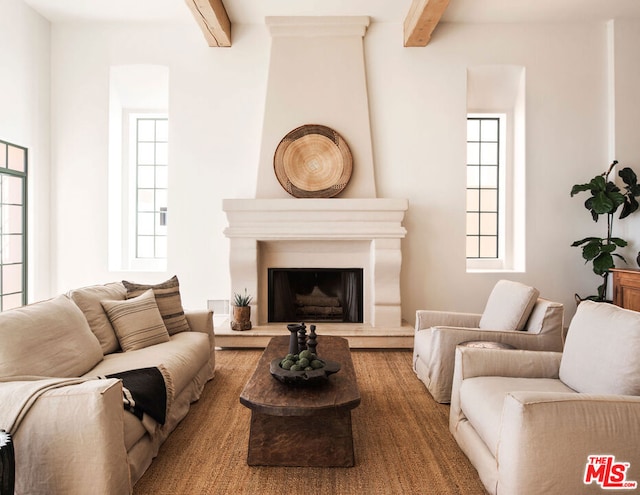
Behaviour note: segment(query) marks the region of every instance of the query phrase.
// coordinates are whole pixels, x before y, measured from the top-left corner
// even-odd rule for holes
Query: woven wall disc
[[[326,126],[309,124],[299,127],[290,132],[282,139],[277,148],[274,157],[274,168],[277,179],[285,190],[294,197],[307,198],[333,197],[340,193],[346,186],[350,179],[352,171],[352,157],[349,147],[341,136],[335,131]]]

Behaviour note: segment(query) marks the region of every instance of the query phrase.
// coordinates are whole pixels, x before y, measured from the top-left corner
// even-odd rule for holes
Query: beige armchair
[[[456,346],[462,342],[482,340],[509,344],[518,349],[562,351],[562,344],[564,308],[562,304],[539,298],[539,293],[536,289],[514,281],[501,280],[494,287],[489,297],[483,314],[461,313],[426,310],[420,310],[416,312],[413,358],[413,369],[437,402],[450,403],[455,353]]]
[[[455,370],[450,413],[450,430],[461,448],[475,467],[485,487],[490,494],[509,495],[604,493],[603,488],[628,488],[614,493],[636,492],[640,476],[640,314],[608,304],[584,301],[579,306],[569,328],[563,353],[469,348],[460,346],[456,351]]]

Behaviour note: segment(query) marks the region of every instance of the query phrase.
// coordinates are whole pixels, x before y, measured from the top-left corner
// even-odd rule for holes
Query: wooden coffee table
[[[273,359],[284,357],[288,351],[289,336],[276,337],[272,338],[258,363],[254,373],[245,386],[240,396],[240,402],[252,411],[247,461],[248,465],[338,467],[352,467],[355,463],[352,432],[351,411],[360,404],[360,395],[347,339],[322,335],[317,338],[317,353],[319,357],[339,362],[342,368],[335,374],[329,376],[327,382],[317,386],[306,387],[287,385],[275,379],[270,373],[270,363]]]

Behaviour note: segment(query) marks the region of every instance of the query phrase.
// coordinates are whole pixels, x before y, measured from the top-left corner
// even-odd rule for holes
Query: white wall
[[[50,51],[49,47],[50,33],[49,23],[20,0],[2,0],[0,18],[0,139],[28,148],[28,189],[28,263],[30,268],[28,278],[28,297],[30,301],[46,298],[51,292],[50,266],[49,221],[50,198],[49,194],[50,168],[49,156],[50,84]]]
[[[581,237],[592,222],[583,214],[581,202],[569,197],[571,185],[590,177],[606,163],[606,130],[605,25],[445,25],[440,26],[431,43],[424,49],[403,49],[400,44],[390,42],[393,26],[374,26],[369,33],[370,100],[373,108],[374,151],[376,155],[378,190],[381,196],[408,195],[410,203],[406,224],[409,232],[404,245],[402,296],[404,317],[410,319],[413,310],[421,307],[481,311],[488,292],[499,278],[510,278],[537,286],[544,297],[564,302],[571,317],[575,308],[572,294],[588,292],[597,280],[583,265],[579,251],[570,247],[572,241]],[[463,237],[465,232],[465,121],[466,101],[465,70],[469,65],[510,64],[524,66],[526,71],[526,219],[526,272],[515,274],[466,274]]]
[[[637,54],[640,46],[640,22],[621,21],[617,20],[609,24],[610,34],[612,64],[611,73],[613,80],[612,86],[614,98],[612,113],[614,133],[611,154],[611,159],[618,159],[621,166],[631,166],[640,178],[640,96],[640,59]],[[627,261],[629,266],[637,268],[636,258],[640,250],[640,212],[621,221],[615,220],[615,234],[629,241],[628,247],[621,251]]]
[[[587,180],[605,167],[609,158],[607,119],[607,23],[555,25],[441,25],[426,48],[402,48],[402,26],[372,23],[365,38],[365,45],[375,167],[378,197],[409,198],[402,279],[403,317],[412,323],[417,308],[434,308],[480,311],[493,284],[503,276],[537,286],[545,297],[564,302],[569,318],[575,309],[573,293],[592,293],[598,281],[583,264],[578,250],[569,246],[573,240],[589,235],[593,226],[580,201],[568,196],[572,185]],[[54,291],[121,278],[158,281],[176,272],[180,278],[187,307],[204,307],[206,300],[229,297],[228,241],[221,233],[227,223],[221,209],[222,198],[251,197],[255,190],[269,53],[269,37],[264,26],[234,26],[233,48],[209,49],[195,25],[173,26],[120,25],[54,25],[52,40],[52,130],[55,207],[53,229]],[[151,63],[170,67],[170,153],[171,173],[169,269],[166,274],[110,273],[107,269],[107,161],[109,65]],[[527,250],[525,274],[466,274],[464,254],[466,68],[484,64],[514,64],[526,68]],[[632,61],[640,46],[639,37],[627,36],[617,52]],[[638,97],[629,90],[625,95],[638,105]]]
[[[268,36],[264,26],[247,31],[236,27],[234,48],[228,49],[210,49],[196,25],[93,25],[54,25],[52,31],[52,59],[54,68],[52,79],[53,109],[52,130],[55,204],[54,271],[57,292],[79,286],[123,279],[152,282],[161,281],[176,273],[179,277],[185,305],[205,308],[207,299],[229,298],[228,243],[222,232],[227,222],[221,207],[221,199],[229,197],[250,197],[254,195],[268,58]],[[156,64],[169,67],[170,168],[169,225],[169,258],[167,273],[109,272],[107,261],[107,202],[109,69],[111,65]]]

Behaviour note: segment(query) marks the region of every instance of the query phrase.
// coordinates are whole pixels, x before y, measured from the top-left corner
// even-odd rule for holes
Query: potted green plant
[[[585,264],[591,262],[593,272],[601,278],[601,283],[597,288],[597,294],[582,298],[576,293],[576,301],[587,299],[597,301],[606,301],[609,270],[615,267],[615,256],[626,263],[625,257],[615,251],[628,245],[626,240],[613,236],[614,215],[621,206],[622,208],[618,219],[623,219],[638,210],[639,205],[636,198],[640,195],[640,186],[637,182],[637,177],[634,171],[628,167],[622,169],[617,173],[624,183],[624,190],[620,189],[609,177],[618,162],[614,160],[607,171],[594,177],[590,182],[572,186],[571,197],[582,192],[589,192],[590,195],[584,203],[585,208],[590,212],[595,223],[601,215],[605,215],[607,220],[607,229],[604,237],[587,237],[573,242],[572,247],[582,247],[582,256],[585,260]]]
[[[252,300],[252,296],[248,294],[247,290],[245,287],[244,294],[234,293],[233,304],[233,319],[230,324],[232,330],[237,330],[242,331],[251,329],[251,309],[250,304]]]

